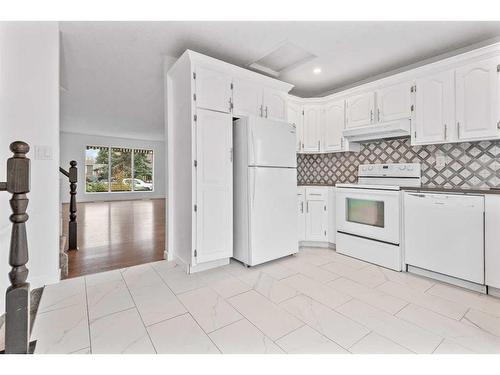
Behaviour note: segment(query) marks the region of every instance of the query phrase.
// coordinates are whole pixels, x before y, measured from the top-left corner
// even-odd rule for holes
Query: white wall
[[[165,198],[166,167],[165,156],[165,142],[162,140],[156,141],[133,139],[109,137],[105,136],[80,134],[74,133],[60,132],[60,145],[61,149],[60,158],[61,167],[67,170],[72,159],[78,162],[78,168],[77,202],[120,200],[152,198]],[[114,193],[85,193],[85,150],[87,145],[104,146],[111,146],[150,149],[154,150],[154,191],[150,192],[132,192],[128,193],[124,192]],[[67,178],[61,174],[60,180],[61,184],[61,201],[65,203],[69,201],[69,184]]]
[[[59,281],[59,208],[59,178],[58,174],[59,158],[59,30],[57,22],[0,22],[0,180],[6,181],[6,159],[10,157],[9,145],[12,141],[21,140],[25,141],[32,147],[28,156],[31,160],[31,191],[28,195],[29,201],[28,210],[29,218],[27,225],[29,252],[29,280],[33,288]],[[0,312],[4,311],[5,291],[9,283],[7,274],[10,269],[8,259],[11,225],[9,221],[10,208],[8,201],[11,197],[5,192],[0,192]],[[52,155],[48,160],[36,160],[35,153],[35,146],[45,146],[51,149]]]

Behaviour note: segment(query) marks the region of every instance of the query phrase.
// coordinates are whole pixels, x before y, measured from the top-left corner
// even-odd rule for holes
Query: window
[[[86,192],[108,192],[109,188],[109,181],[108,177],[109,171],[109,148],[105,147],[87,146],[85,158]]]
[[[85,159],[86,193],[113,192],[122,192],[153,191],[153,164],[154,156],[152,150],[137,149],[117,147],[87,146],[86,150]]]
[[[131,181],[132,175],[132,150],[123,148],[111,148],[111,191],[115,192],[132,191],[132,185]]]
[[[145,191],[152,190],[153,186],[153,150],[143,150],[135,149],[134,152],[134,191]]]

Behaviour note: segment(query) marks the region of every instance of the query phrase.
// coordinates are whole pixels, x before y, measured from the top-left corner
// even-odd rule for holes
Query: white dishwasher
[[[484,197],[471,195],[435,193],[404,192],[404,254],[405,264],[480,284],[484,284]]]

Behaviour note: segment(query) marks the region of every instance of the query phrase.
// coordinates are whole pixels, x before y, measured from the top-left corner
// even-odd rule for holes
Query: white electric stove
[[[337,252],[361,259],[376,264],[399,271],[402,269],[401,243],[401,214],[402,206],[401,187],[416,187],[421,186],[421,167],[419,163],[397,163],[393,164],[367,164],[358,166],[358,184],[336,184],[336,221],[337,225],[336,242]]]

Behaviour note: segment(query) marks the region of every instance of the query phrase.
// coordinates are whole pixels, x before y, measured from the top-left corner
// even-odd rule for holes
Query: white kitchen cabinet
[[[416,80],[415,105],[415,119],[413,123],[412,144],[419,145],[438,143],[442,143],[455,139],[455,101],[454,70],[449,70],[424,77]]]
[[[303,144],[302,151],[309,153],[317,153],[321,151],[322,125],[322,109],[321,105],[315,104],[308,104],[303,107],[304,114],[303,121]]]
[[[298,234],[299,242],[316,242],[324,244],[335,242],[334,187],[322,186],[303,186],[298,187],[297,198],[298,207],[297,211],[298,217]]]
[[[209,68],[198,66],[194,69],[195,87],[196,106],[199,108],[208,109],[221,112],[229,113],[231,110],[231,99],[232,95],[231,88],[232,79],[230,75],[224,72]]]
[[[407,83],[397,84],[382,88],[376,91],[377,113],[377,122],[384,122],[402,119],[410,119],[411,115],[412,95],[413,90],[411,90],[412,84],[408,82]]]
[[[375,100],[375,92],[368,92],[366,93],[360,94],[350,97],[346,101],[346,127],[350,128],[372,124],[374,122]]]
[[[324,136],[323,151],[328,152],[341,151],[343,148],[344,138],[343,140],[342,132],[345,126],[345,104],[343,100],[326,103],[322,110],[323,122],[323,132]]]
[[[196,193],[197,199],[195,212],[196,220],[196,262],[207,262],[223,258],[228,258],[232,256],[233,246],[233,202],[232,198],[233,190],[232,145],[232,118],[230,114],[207,110],[199,109],[197,115],[196,133],[197,137],[196,152],[197,156],[196,179]]]
[[[306,206],[305,193],[305,187],[299,187],[297,194],[297,202],[298,206],[297,208],[298,230],[298,238],[299,242],[306,240],[306,221],[305,210]]]
[[[244,79],[233,78],[232,94],[233,102],[233,114],[236,116],[245,116],[249,115],[258,116],[262,116],[262,99],[263,91],[262,86],[254,82]]]
[[[273,89],[264,88],[263,93],[262,106],[263,104],[263,117],[275,120],[281,120],[285,121],[287,118],[287,104],[285,95],[281,92]]]
[[[458,140],[475,140],[499,138],[500,116],[500,57],[495,57],[471,63],[459,68],[455,70],[456,88],[456,130]]]
[[[303,109],[302,105],[294,102],[289,102],[287,106],[287,121],[295,125],[296,129],[296,141],[297,139],[296,148],[296,152],[301,152],[303,143]]]
[[[197,272],[227,264],[233,253],[233,223],[232,140],[233,114],[238,112],[237,116],[255,114],[259,115],[265,88],[286,94],[293,86],[284,82],[188,50],[166,71],[167,145],[168,198],[167,219],[168,260],[173,260],[189,273]]]

